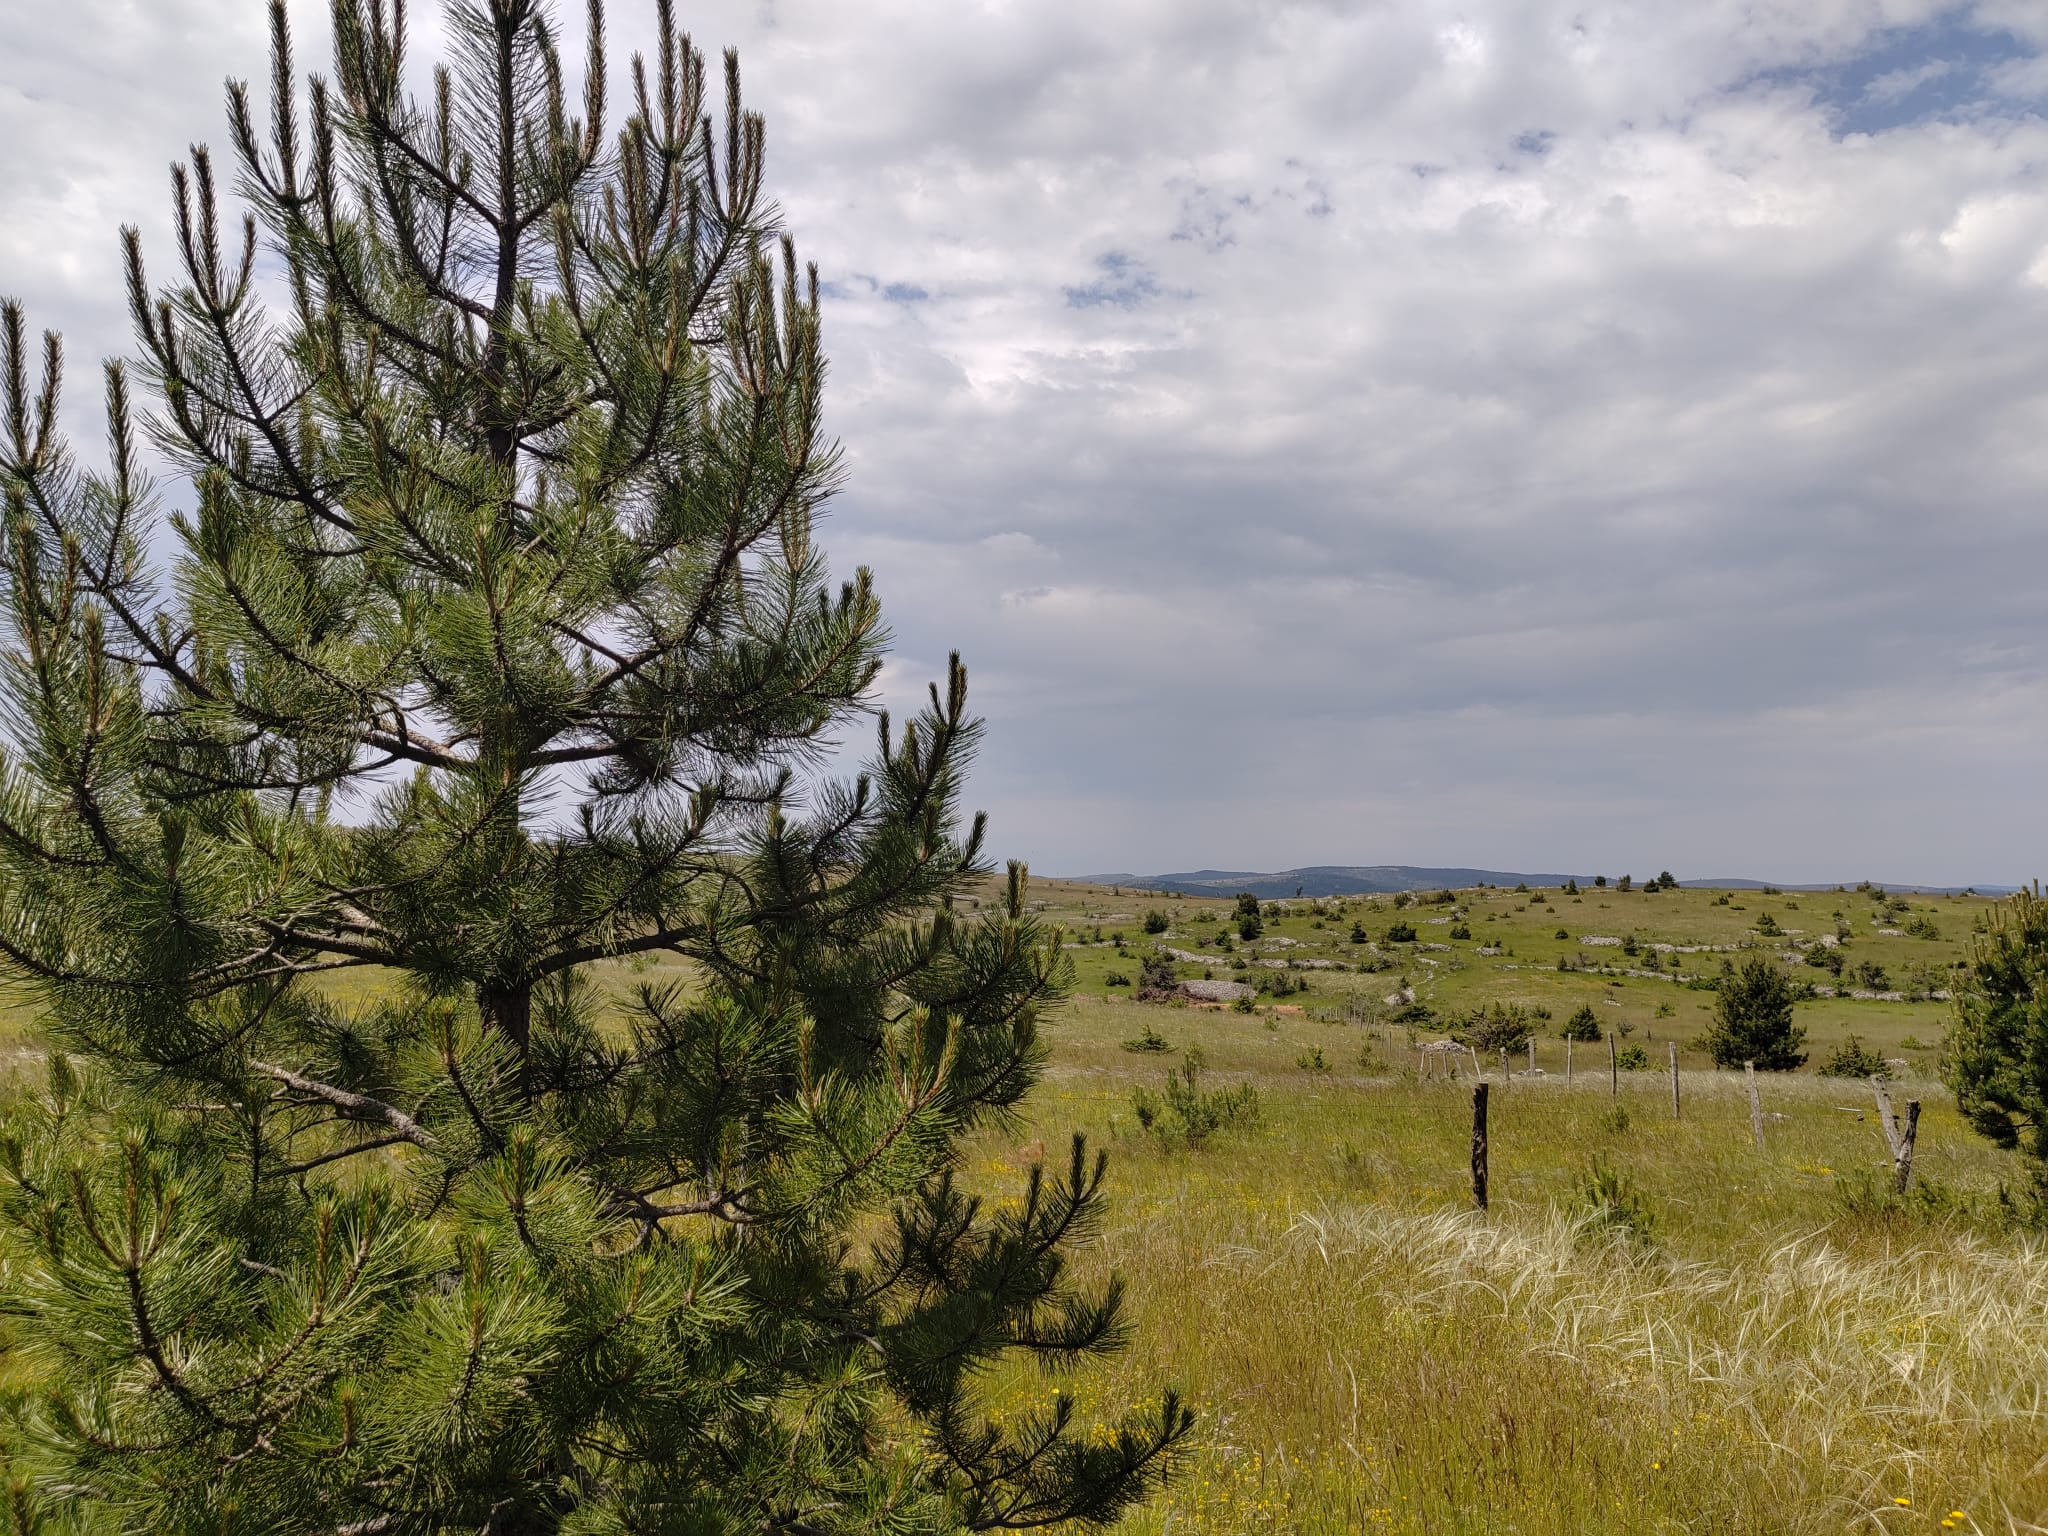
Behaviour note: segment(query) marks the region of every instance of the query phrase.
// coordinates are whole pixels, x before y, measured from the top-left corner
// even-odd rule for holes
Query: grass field
[[[1015,1199],[1028,1164],[1079,1131],[1112,1150],[1110,1221],[1077,1262],[1129,1281],[1133,1343],[1114,1363],[1067,1378],[1015,1372],[988,1383],[995,1412],[1016,1413],[1060,1389],[1088,1416],[1175,1384],[1200,1407],[1195,1438],[1170,1493],[1121,1526],[1122,1536],[1272,1532],[2017,1532],[2048,1524],[2048,1249],[2003,1218],[1998,1192],[2024,1170],[1965,1129],[1933,1075],[1948,1005],[1938,997],[1988,901],[1911,897],[1903,910],[1877,893],[1470,892],[1396,909],[1389,898],[1287,904],[1253,944],[1236,939],[1227,903],[1039,881],[1032,902],[1067,932],[1079,994],[1047,1027],[1050,1067],[1016,1126],[979,1133],[965,1149],[963,1174],[991,1200]],[[1755,1147],[1740,1077],[1714,1071],[1693,1043],[1714,996],[1692,985],[1748,943],[1785,956],[1796,978],[1885,996],[1815,998],[1797,1007],[1816,1063],[1851,1031],[1903,1064],[1896,1098],[1923,1102],[1914,1198],[1886,1195],[1887,1151],[1864,1084],[1802,1072],[1765,1078],[1766,1147]],[[1472,1210],[1468,1176],[1471,1080],[1420,1079],[1413,1048],[1461,1010],[1493,1000],[1549,1009],[1535,1075],[1492,1080],[1492,1209]],[[1132,1103],[1198,1049],[1206,1086],[1253,1085],[1260,1114],[1195,1146],[1143,1130]],[[1180,974],[1307,982],[1245,1011],[1137,1002],[1110,975],[1132,976],[1155,943],[1191,954]],[[1581,1046],[1569,1088],[1557,1026],[1583,1004],[1654,1058],[1611,1090],[1604,1046]],[[1839,925],[1848,934],[1842,982],[1794,950]],[[646,959],[598,971],[613,996],[680,968]],[[0,1020],[17,1055],[35,1051],[32,1021],[18,1009]],[[1671,1115],[1665,1044],[1681,1046],[1681,1118]],[[336,985],[347,996],[376,992],[384,980],[364,972]],[[1857,986],[1854,966],[1882,966],[1886,986]],[[1418,944],[1385,942],[1394,921],[1414,923]],[[1125,1049],[1150,1024],[1168,1050]],[[1395,1023],[1409,996],[1436,1017]]]
[[[1373,1023],[1403,971],[1441,1012],[1490,998],[1548,1005],[1558,1022],[1584,1001],[1658,1042],[1689,1042],[1713,998],[1680,982],[1556,970],[1558,956],[1620,959],[1583,935],[1687,945],[1740,943],[1765,909],[1785,928],[1833,932],[1837,908],[1853,929],[1846,953],[1895,975],[1948,970],[1987,903],[1970,898],[1912,900],[1940,938],[1880,935],[1902,923],[1864,894],[1772,898],[1707,892],[1460,893],[1473,939],[1423,953],[1392,945],[1393,970],[1308,972],[1310,990],[1254,1013],[1126,1002],[1104,974],[1133,968],[1107,939],[1120,928],[1135,957],[1148,907],[1172,917],[1161,943],[1192,950],[1202,903],[1038,882],[1044,912],[1080,932],[1081,997],[1052,1029],[1053,1063],[1020,1131],[978,1140],[969,1169],[992,1199],[1013,1194],[1026,1161],[1077,1129],[1113,1149],[1114,1217],[1086,1262],[1125,1274],[1134,1297],[1135,1345],[1112,1370],[1065,1384],[1086,1410],[1177,1382],[1203,1407],[1185,1476],[1127,1532],[2014,1531],[2048,1518],[2048,1253],[2001,1221],[1997,1192],[2020,1168],[1965,1128],[1931,1075],[1947,1005],[1838,998],[1799,1006],[1817,1059],[1849,1030],[1909,1063],[1897,1097],[1922,1100],[1918,1197],[1900,1206],[1883,1195],[1888,1154],[1865,1085],[1801,1073],[1766,1078],[1767,1147],[1756,1150],[1741,1082],[1683,1048],[1682,1117],[1674,1121],[1663,1072],[1625,1074],[1613,1098],[1604,1053],[1566,1089],[1560,1040],[1538,1046],[1545,1075],[1492,1088],[1492,1211],[1469,1208],[1470,1082],[1417,1081],[1406,1030]],[[1255,1084],[1260,1121],[1190,1148],[1141,1131],[1130,1101],[1196,1047],[1212,1084]],[[1354,962],[1353,920],[1375,933],[1398,915],[1384,898],[1268,920],[1265,933],[1297,942],[1254,952]],[[997,1398],[1019,1408],[1057,1383],[1021,1374],[997,1384]],[[1174,1050],[1139,1054],[1122,1047],[1149,1022]],[[1604,1221],[1586,1190],[1597,1165],[1609,1171]],[[1446,908],[1407,908],[1426,940]]]

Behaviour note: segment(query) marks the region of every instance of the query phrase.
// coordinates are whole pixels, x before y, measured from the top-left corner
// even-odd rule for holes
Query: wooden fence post
[[[1920,1105],[1918,1100],[1908,1100],[1906,1123],[1902,1130],[1894,1113],[1882,1080],[1874,1075],[1870,1079],[1880,1117],[1880,1123],[1893,1159],[1895,1191],[1904,1193],[1910,1182]]]
[[[1764,1127],[1759,1092],[1753,1062],[1745,1062],[1746,1085],[1754,1140],[1759,1150],[1765,1147]]]
[[[1533,1034],[1528,1043],[1528,1052],[1529,1072],[1533,1075],[1536,1069],[1536,1049]]]
[[[1618,1099],[1618,1059],[1615,1032],[1609,1031],[1608,1040],[1610,1059],[1611,1097]]]
[[[1573,1074],[1573,1042],[1570,1036],[1567,1036],[1567,1053],[1565,1079],[1567,1089],[1571,1086]]]
[[[1679,1080],[1676,1043],[1671,1041],[1668,1045],[1671,1083],[1671,1094],[1674,1119],[1681,1117]]]
[[[1902,1133],[1900,1147],[1895,1157],[1895,1188],[1900,1195],[1906,1192],[1911,1179],[1918,1120],[1920,1115],[1920,1100],[1908,1100],[1906,1122]]]
[[[1500,1059],[1502,1074],[1502,1085],[1507,1086],[1510,1080],[1510,1072],[1507,1049],[1502,1048],[1500,1052]]]
[[[1488,1210],[1489,1154],[1488,1131],[1488,1101],[1489,1085],[1482,1081],[1474,1087],[1471,1153],[1471,1172],[1473,1196],[1477,1210]]]

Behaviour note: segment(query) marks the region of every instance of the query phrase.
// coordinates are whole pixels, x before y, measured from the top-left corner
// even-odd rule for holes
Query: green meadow
[[[1358,897],[1263,906],[1258,938],[1239,939],[1231,902],[1038,880],[1031,902],[1069,946],[1077,992],[1046,1028],[1048,1072],[1016,1121],[970,1139],[961,1173],[986,1201],[1016,1201],[1033,1161],[1063,1159],[1076,1132],[1110,1153],[1111,1214],[1079,1262],[1129,1285],[1132,1346],[1109,1366],[1066,1375],[1016,1368],[985,1383],[998,1418],[1071,1393],[1082,1416],[1174,1384],[1200,1407],[1192,1444],[1168,1493],[1118,1528],[1127,1536],[1275,1532],[2019,1532],[2048,1520],[2048,1253],[2000,1198],[2024,1169],[1965,1128],[1935,1076],[1948,1004],[1940,998],[1990,901],[1871,892],[1460,890],[1447,900]],[[1762,1078],[1766,1144],[1756,1147],[1741,1077],[1714,1069],[1694,1041],[1712,1014],[1711,979],[1747,945],[1784,956],[1789,975],[1838,992],[1799,1003],[1808,1067]],[[1491,1099],[1491,1209],[1473,1209],[1469,1177],[1472,1075],[1422,1071],[1417,1047],[1492,1002],[1542,1010],[1534,1060],[1483,1061]],[[1922,1103],[1914,1191],[1897,1199],[1869,1086],[1813,1070],[1851,1033],[1894,1063],[1894,1100]],[[1201,1092],[1252,1087],[1257,1111],[1196,1140],[1145,1127],[1136,1109],[1194,1054]],[[1142,959],[1169,950],[1180,979],[1268,980],[1268,992],[1239,1007],[1134,1001]],[[1646,1046],[1650,1069],[1610,1075],[1606,1044],[1576,1045],[1568,1083],[1562,1023],[1583,1006],[1620,1042]],[[690,980],[675,962],[650,958],[598,967],[593,980],[622,1004],[640,984]],[[39,1054],[34,1021],[18,1000],[3,1021],[17,1062]],[[338,1001],[367,1001],[390,983],[364,970],[327,981]],[[1843,975],[1803,959],[1822,934],[1838,939]],[[1666,1061],[1679,1046],[1681,1111],[1673,1117]],[[1394,924],[1413,925],[1415,942],[1388,942]]]
[[[1989,903],[1981,899],[1802,893],[1462,891],[1453,904],[1394,907],[1390,897],[1290,903],[1255,943],[1214,951],[1231,904],[1038,881],[1033,894],[1072,942],[1080,995],[1050,1029],[1051,1066],[1021,1125],[979,1137],[968,1170],[989,1200],[1014,1199],[1027,1163],[1079,1131],[1110,1150],[1114,1213],[1087,1262],[1123,1274],[1135,1302],[1134,1347],[1108,1374],[1067,1379],[1019,1373],[991,1385],[999,1411],[1016,1411],[1056,1390],[1113,1403],[1172,1380],[1202,1405],[1194,1453],[1167,1497],[1123,1528],[1131,1532],[2028,1531],[2048,1513],[2041,1361],[2048,1356],[2048,1257],[1999,1202],[2023,1170],[1964,1126],[1933,1077],[1947,1004],[1839,996],[1800,1003],[1809,1068],[1764,1078],[1765,1147],[1757,1149],[1740,1075],[1715,1071],[1693,1043],[1714,999],[1682,978],[1716,973],[1731,944],[1790,945],[1848,925],[1844,957],[1908,986],[1948,974]],[[1411,1042],[1439,1037],[1444,1018],[1494,1000],[1550,1009],[1533,1076],[1491,1064],[1491,1209],[1481,1216],[1469,1198],[1471,1079],[1421,1078]],[[1343,964],[1288,972],[1309,990],[1235,1009],[1136,1003],[1114,985],[1152,942],[1220,958],[1179,972],[1243,979],[1257,957]],[[1850,1032],[1903,1065],[1892,1097],[1922,1102],[1914,1193],[1897,1201],[1870,1088],[1811,1070]],[[1132,1090],[1157,1091],[1190,1049],[1200,1052],[1202,1087],[1254,1086],[1260,1113],[1193,1144],[1140,1127]],[[1578,1046],[1570,1086],[1556,1026],[1585,1004],[1631,1042],[1653,1041],[1656,1070],[1609,1075],[1605,1046]],[[1649,969],[1583,939],[1631,936],[1681,949],[1679,978],[1603,975],[1591,967]],[[1403,919],[1437,949],[1351,941]],[[1436,1021],[1388,1023],[1403,976]],[[1680,1117],[1671,1115],[1668,1043],[1680,1046]],[[1132,1051],[1148,1026],[1170,1049]],[[1170,926],[1148,938],[1142,920],[1156,909]],[[1784,933],[1756,934],[1765,912]]]

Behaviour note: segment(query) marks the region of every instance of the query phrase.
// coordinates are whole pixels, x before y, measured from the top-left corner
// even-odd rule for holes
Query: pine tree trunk
[[[477,987],[477,1001],[485,1028],[501,1033],[515,1046],[523,1066],[529,1043],[531,1020],[532,988],[529,982],[509,984],[485,983]]]

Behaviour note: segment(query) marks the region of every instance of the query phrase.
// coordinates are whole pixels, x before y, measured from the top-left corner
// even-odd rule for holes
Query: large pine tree
[[[411,95],[403,0],[334,0],[335,73],[300,90],[277,0],[267,129],[240,85],[228,93],[242,228],[223,228],[221,176],[203,150],[173,173],[179,280],[160,292],[125,236],[150,436],[191,492],[163,535],[122,368],[109,368],[110,468],[82,472],[57,427],[61,353],[9,305],[0,337],[8,750],[0,792],[0,951],[60,1050],[0,1137],[10,1514],[17,1527],[176,1532],[863,1532],[1005,1528],[1112,1518],[1151,1485],[1189,1420],[1170,1393],[1109,1426],[1076,1423],[1070,1395],[1027,1417],[985,1414],[977,1394],[1009,1356],[1060,1368],[1120,1344],[1119,1289],[1076,1285],[1068,1255],[1099,1215],[1102,1162],[1081,1147],[997,1208],[955,1186],[959,1138],[1014,1111],[1041,1062],[1038,1022],[1067,986],[1057,942],[1029,917],[1017,868],[1006,901],[966,911],[983,837],[958,806],[975,733],[960,666],[850,784],[820,772],[831,734],[864,714],[885,638],[866,573],[832,591],[811,527],[838,474],[822,431],[819,300],[763,192],[763,134],[728,55],[716,130],[702,60],[659,0],[659,53],[633,62],[624,125],[610,134],[601,4],[592,0],[579,103],[545,0],[449,0],[450,60]],[[632,956],[661,956],[678,983],[607,996]]]

